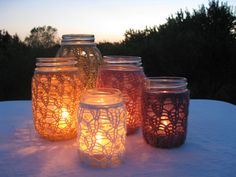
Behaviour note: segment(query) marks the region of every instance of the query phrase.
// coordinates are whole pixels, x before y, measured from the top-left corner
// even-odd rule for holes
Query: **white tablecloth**
[[[202,177],[232,177],[236,176],[236,106],[225,102],[209,100],[191,100],[188,129],[188,134],[186,142],[183,146],[173,149],[158,149],[150,146],[145,143],[140,132],[127,138],[126,155],[125,163],[116,168],[106,169],[93,168],[80,164],[76,148],[76,144],[75,140],[60,142],[52,142],[42,139],[35,133],[32,121],[31,101],[14,101],[0,102],[0,177],[70,177],[86,177],[90,176],[97,177],[120,177],[124,176],[131,177]]]

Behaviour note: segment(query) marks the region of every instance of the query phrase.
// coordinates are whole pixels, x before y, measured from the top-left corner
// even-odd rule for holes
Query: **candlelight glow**
[[[102,140],[104,137],[102,135],[98,134],[96,136],[96,142],[98,142],[100,144],[105,144],[101,142],[103,142],[103,140]]]
[[[109,167],[118,165],[122,162],[123,156],[125,149],[125,133],[126,135],[125,122],[126,114],[124,105],[121,98],[113,95],[108,95],[104,92],[99,92],[94,89],[95,95],[90,89],[90,94],[81,97],[78,115],[79,126],[78,131],[78,140],[79,152],[81,161],[93,166],[100,167]],[[113,101],[111,102],[110,98],[113,98]]]
[[[61,120],[60,118],[59,122],[59,126],[58,127],[62,129],[63,129],[67,126],[66,121],[70,121],[70,117],[68,112],[67,112],[65,108],[62,108]]]
[[[187,130],[187,122],[189,99],[189,92],[186,88],[187,82],[185,78],[173,78],[175,77],[160,78],[146,78],[147,83],[144,90],[142,106],[143,124],[143,136],[147,143],[153,146],[157,147],[166,148],[170,148],[182,145],[185,142]],[[163,88],[163,79],[165,83],[165,91]],[[172,87],[173,82],[178,89]]]
[[[32,105],[34,120],[35,127],[38,133],[42,136],[48,139],[53,140],[61,140],[70,139],[76,136],[77,132],[77,119],[76,114],[79,94],[80,92],[78,88],[79,84],[79,79],[75,71],[76,70],[69,70],[67,67],[67,71],[63,72],[61,70],[58,72],[54,71],[58,68],[54,68],[53,73],[50,69],[46,69],[42,68],[37,68],[32,80]],[[61,59],[56,58],[53,60]],[[50,61],[50,59],[47,60]]]
[[[168,116],[161,116],[161,123],[159,127],[159,130],[164,131],[165,130],[166,126],[167,126],[171,123],[169,119],[168,121]],[[162,133],[165,134],[164,132]]]
[[[63,120],[67,119],[69,114],[65,108],[62,108],[62,120]]]

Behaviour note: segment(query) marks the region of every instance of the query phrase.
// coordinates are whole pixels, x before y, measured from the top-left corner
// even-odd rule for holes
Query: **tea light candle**
[[[67,122],[70,122],[71,121],[71,117],[66,109],[67,108],[62,108],[61,111],[62,111],[60,121],[59,119],[58,127],[62,129],[63,129],[67,126]]]
[[[156,78],[147,78],[143,96],[142,112],[143,118],[143,134],[144,138],[148,144],[157,147],[166,148],[170,148],[182,145],[185,142],[187,130],[187,121],[189,101],[189,92],[187,88],[187,82],[185,78],[175,77],[158,77]]]
[[[126,127],[126,112],[122,97],[120,91],[116,89],[91,89],[81,96],[78,114],[78,120],[79,124],[78,131],[78,149],[80,157],[81,162],[82,162],[95,167],[113,167],[119,165],[123,160],[125,149]]]
[[[38,58],[37,60],[35,72],[32,81],[32,107],[34,120],[34,124],[37,132],[43,137],[50,140],[65,140],[70,139],[76,137],[77,133],[77,117],[76,117],[79,93],[79,78],[77,72],[77,68],[74,67],[75,62],[73,58]]]

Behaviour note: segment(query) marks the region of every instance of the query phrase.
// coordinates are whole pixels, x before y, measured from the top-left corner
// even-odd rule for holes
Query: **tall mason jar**
[[[85,90],[90,89],[95,87],[98,69],[102,61],[102,57],[101,54],[94,41],[94,35],[86,34],[68,34],[62,36],[61,47],[57,53],[57,56],[62,57],[76,57],[77,59],[77,63],[76,65],[80,74],[80,77],[82,85],[84,89]]]
[[[77,62],[72,58],[37,58],[36,66],[32,80],[32,108],[34,124],[36,131],[43,137],[50,140],[65,140],[74,138],[77,134],[77,112],[79,93],[80,95],[79,89],[80,81],[78,75],[78,69],[74,66]]]
[[[188,109],[189,107],[189,91],[187,88],[187,79],[182,77],[153,77],[151,78],[146,78],[146,82],[143,97],[142,105],[143,125],[143,136],[147,143],[155,147],[164,148],[171,148],[179,146],[184,144],[186,138],[187,132]]]
[[[98,73],[97,86],[99,88],[114,88],[119,89],[122,93],[126,107],[127,111],[127,119],[126,123],[127,129],[127,135],[135,133],[141,125],[141,100],[145,74],[144,76],[143,68],[139,65],[141,65],[141,57],[133,56],[104,56],[104,65],[101,66]]]

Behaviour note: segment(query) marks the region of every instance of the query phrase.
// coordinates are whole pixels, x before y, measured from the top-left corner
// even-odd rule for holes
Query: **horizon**
[[[188,0],[177,0],[174,2],[170,2],[162,0],[157,1],[153,0],[148,0],[144,1],[140,0],[134,0],[109,1],[102,0],[98,1],[93,0],[83,1],[70,0],[66,1],[58,0],[40,0],[36,1],[24,0],[19,1],[15,0],[0,0],[0,13],[1,23],[0,30],[6,30],[12,35],[17,34],[23,42],[25,37],[30,35],[30,31],[35,27],[44,26],[51,26],[57,29],[60,39],[63,34],[94,34],[95,36],[96,42],[118,42],[123,40],[125,32],[130,29],[138,30],[142,30],[148,27],[158,26],[165,23],[167,18],[172,15],[175,15],[180,9],[187,10],[192,13],[194,9],[198,9],[202,5],[208,6],[209,1],[199,0],[192,2]],[[220,1],[226,3],[235,9],[236,5],[236,0]]]

